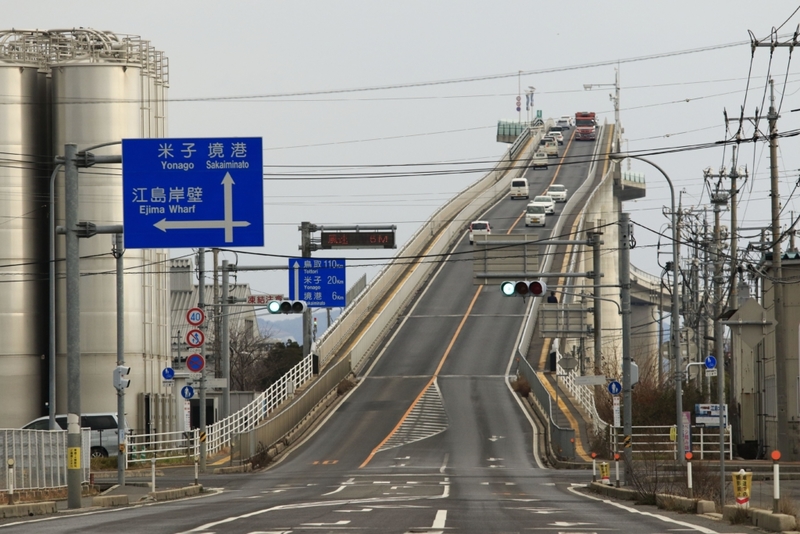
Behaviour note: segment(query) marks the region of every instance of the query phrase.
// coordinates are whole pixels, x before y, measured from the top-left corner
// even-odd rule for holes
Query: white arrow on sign
[[[300,267],[299,268],[300,262],[295,260],[293,268],[294,278],[294,286],[290,290],[290,298],[297,299],[300,293],[299,288],[300,290],[300,283],[299,279]]]
[[[223,220],[169,221],[164,218],[153,225],[164,232],[171,229],[225,229],[225,242],[229,243],[233,242],[233,228],[238,227],[248,227],[251,223],[247,221],[233,221],[233,210],[232,187],[235,183],[228,171],[222,181],[223,188],[224,216]]]

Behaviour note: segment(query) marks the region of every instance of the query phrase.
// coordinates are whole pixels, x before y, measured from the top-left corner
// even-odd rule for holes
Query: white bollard
[[[152,459],[151,457],[151,491],[155,492],[156,488],[156,470],[155,468],[156,464],[156,460],[154,456]]]
[[[779,460],[781,456],[780,452],[776,450],[771,453],[771,457],[773,461],[773,513],[778,514],[780,508],[779,504],[780,498],[780,485],[779,464]]]

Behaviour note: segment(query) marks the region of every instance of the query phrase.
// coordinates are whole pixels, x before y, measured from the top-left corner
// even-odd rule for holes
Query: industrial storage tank
[[[98,145],[117,142],[125,138],[160,137],[165,135],[165,98],[167,83],[167,66],[165,57],[140,38],[87,29],[50,30],[49,61],[52,76],[53,150],[63,156],[65,143],[76,143],[79,151]],[[125,359],[131,370],[126,408],[128,425],[141,429],[144,394],[153,399],[162,393],[161,369],[169,365],[168,251],[163,249],[133,250],[124,251]],[[81,310],[81,412],[116,412],[116,392],[112,384],[112,373],[116,363],[116,312],[115,279],[116,261],[112,253],[112,235],[99,234],[91,238],[80,240],[81,272],[80,304]],[[80,190],[79,219],[102,225],[123,224],[121,167],[117,165],[99,165],[80,169],[79,186]],[[66,339],[65,264],[58,262],[58,389],[58,412],[65,413],[67,405],[66,360]],[[64,225],[63,173],[56,179],[57,223]],[[96,155],[121,154],[121,144],[92,149]],[[57,258],[65,258],[64,239],[58,238]],[[159,412],[151,406],[148,413]]]
[[[47,121],[43,37],[41,31],[18,31],[0,32],[0,155],[2,159],[0,166],[0,330],[3,340],[0,344],[0,388],[4,401],[0,403],[0,428],[19,427],[47,411],[48,328],[48,169],[51,165],[49,146],[45,139]]]

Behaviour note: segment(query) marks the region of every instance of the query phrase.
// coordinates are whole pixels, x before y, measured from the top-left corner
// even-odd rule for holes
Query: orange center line
[[[477,289],[469,306],[442,357],[433,375],[429,381],[412,403],[396,425],[388,435],[373,449],[369,455],[359,467],[359,469],[365,467],[379,450],[399,429],[426,392],[436,379],[453,347],[482,290],[483,286],[481,284]]]

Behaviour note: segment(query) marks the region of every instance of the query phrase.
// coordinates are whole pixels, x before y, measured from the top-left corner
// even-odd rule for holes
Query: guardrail
[[[350,360],[346,358],[331,366],[285,409],[280,411],[275,417],[254,428],[233,436],[232,443],[235,454],[239,462],[245,462],[257,455],[265,453],[274,445],[284,439],[302,424],[313,410],[327,395],[332,394],[339,384],[351,371]]]
[[[159,461],[165,461],[198,457],[200,444],[199,435],[199,429],[194,429],[187,432],[172,432],[145,434],[126,435],[125,446],[125,468],[132,464],[141,463],[150,463],[152,459]]]
[[[38,490],[63,487],[67,487],[67,430],[42,430],[0,429],[0,455],[3,460],[0,470],[0,490],[4,491],[15,490]],[[90,480],[91,429],[81,429],[82,439],[81,471],[82,483]],[[13,470],[6,468],[12,458],[14,462]],[[13,473],[13,485],[10,485],[11,479],[10,473]]]
[[[677,460],[676,441],[671,438],[676,433],[676,426],[632,426],[632,456],[654,455]],[[708,456],[719,459],[720,453],[719,440],[720,436],[718,427],[709,428],[692,425],[691,430],[691,451],[696,459],[704,460]],[[622,441],[624,437],[623,427],[612,427],[609,454],[623,450]],[[726,438],[724,452],[731,461],[733,458],[732,434],[729,427],[724,430]]]

